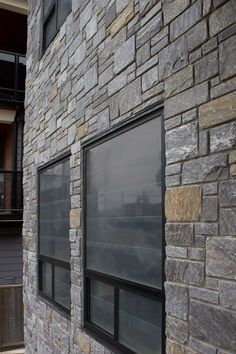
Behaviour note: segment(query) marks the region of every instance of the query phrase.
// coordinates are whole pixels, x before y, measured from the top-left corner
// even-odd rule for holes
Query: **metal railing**
[[[26,64],[26,58],[22,55],[10,52],[0,51],[0,101],[6,101],[20,103],[24,103],[25,89]]]
[[[22,200],[23,195],[22,190],[22,172],[10,171],[0,171],[0,216],[6,216],[13,215],[18,218],[22,216],[22,210],[23,204]]]

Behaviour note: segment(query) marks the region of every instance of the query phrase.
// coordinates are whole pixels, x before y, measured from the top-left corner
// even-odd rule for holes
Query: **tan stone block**
[[[202,105],[199,110],[199,124],[200,128],[205,128],[229,121],[235,118],[236,118],[236,92],[234,92],[229,94]]]
[[[84,123],[84,124],[77,128],[77,135],[78,139],[81,139],[85,137],[88,133],[88,123]]]
[[[177,187],[166,190],[165,203],[165,207],[166,217],[168,221],[197,221],[201,214],[201,188],[198,186],[188,186],[184,187]]]
[[[133,18],[135,14],[134,11],[134,7],[133,0],[119,15],[112,23],[110,27],[110,32],[112,37],[114,37],[121,29],[124,26]]]
[[[49,101],[52,101],[57,95],[58,91],[57,87],[54,87],[49,94]]]
[[[232,164],[230,167],[230,172],[231,176],[236,176],[236,164]]]
[[[234,150],[230,152],[229,157],[229,163],[231,164],[235,162],[236,162],[236,150]]]
[[[76,209],[71,209],[70,214],[70,228],[74,229],[78,229],[80,226],[80,209],[78,208],[74,208]]]
[[[192,65],[188,66],[182,70],[178,71],[177,73],[166,79],[165,84],[165,98],[167,98],[176,94],[192,86],[193,84],[193,70]]]

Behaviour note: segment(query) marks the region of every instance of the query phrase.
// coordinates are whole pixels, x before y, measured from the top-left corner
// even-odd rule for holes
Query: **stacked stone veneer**
[[[26,353],[95,353],[100,354],[111,353],[82,331],[82,267],[81,244],[83,236],[80,227],[82,177],[81,170],[81,142],[93,136],[154,103],[164,99],[165,138],[166,148],[166,256],[166,350],[167,354],[184,353],[224,354],[236,352],[236,179],[236,50],[236,1],[208,0],[109,0],[73,0],[71,13],[44,55],[40,54],[41,30],[41,5],[39,0],[29,0],[28,46],[24,151],[24,288]],[[70,225],[71,259],[71,320],[37,296],[37,167],[68,150],[71,149],[71,221]]]

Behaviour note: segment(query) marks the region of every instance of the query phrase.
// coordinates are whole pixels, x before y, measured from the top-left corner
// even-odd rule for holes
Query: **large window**
[[[72,0],[43,0],[43,50],[45,50],[51,42],[62,25],[67,17],[71,10],[71,6]]]
[[[160,114],[155,112],[136,120],[132,121],[95,141],[84,145],[84,151],[85,171],[84,176],[85,192],[84,201],[85,211],[84,216],[85,254],[85,327],[100,338],[126,353],[153,354],[158,354],[164,351],[162,343],[163,338],[163,278],[163,183],[162,118]]]
[[[39,289],[40,293],[68,312],[70,309],[70,253],[69,230],[70,194],[70,171],[69,160],[68,157],[39,170]]]

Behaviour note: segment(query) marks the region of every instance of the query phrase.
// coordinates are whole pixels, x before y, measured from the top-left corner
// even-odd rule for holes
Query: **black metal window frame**
[[[157,104],[155,104],[135,115],[115,125],[104,133],[102,133],[82,143],[83,163],[83,194],[82,198],[83,206],[83,217],[82,221],[83,237],[83,252],[84,282],[84,294],[83,329],[91,335],[98,341],[117,353],[122,354],[134,354],[136,353],[118,342],[119,336],[119,290],[126,290],[132,293],[140,295],[159,302],[162,304],[162,329],[162,353],[164,354],[166,342],[165,337],[165,294],[164,290],[165,274],[164,265],[165,267],[165,216],[164,207],[165,185],[165,154],[164,133],[163,110],[163,100]],[[161,156],[162,164],[162,225],[162,288],[159,289],[144,285],[139,284],[95,271],[87,269],[86,258],[86,171],[86,157],[87,151],[96,146],[144,123],[154,118],[161,119],[162,133],[162,137],[161,148],[162,152]],[[97,280],[114,287],[114,335],[112,335],[90,321],[90,286],[91,280]]]
[[[48,10],[46,14],[44,16],[44,0],[40,0],[42,1],[42,26],[43,30],[42,39],[42,55],[46,50],[47,48],[54,39],[59,31],[60,29],[60,27],[58,23],[58,0],[53,0],[51,5]],[[56,18],[56,29],[54,34],[50,42],[46,47],[46,27],[49,22],[54,14],[55,14]],[[63,24],[65,22],[64,20]]]
[[[68,316],[70,316],[70,311],[55,300],[55,295],[54,291],[55,279],[54,275],[55,273],[55,267],[57,266],[66,270],[71,270],[70,263],[40,254],[40,174],[48,169],[57,165],[69,159],[71,154],[70,152],[66,152],[66,153],[56,158],[45,164],[37,169],[38,177],[37,175],[38,185],[38,215],[38,295],[42,298],[46,300],[58,309],[63,313]],[[52,267],[52,281],[51,286],[52,298],[42,290],[42,262],[48,262]],[[69,235],[69,229],[68,232]]]

